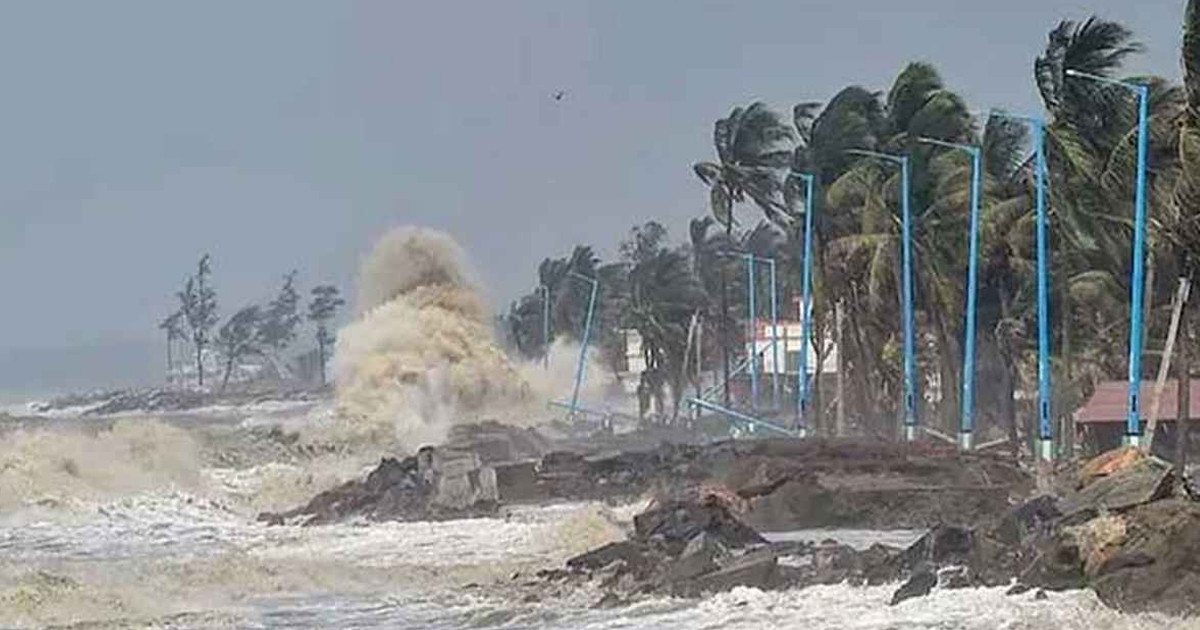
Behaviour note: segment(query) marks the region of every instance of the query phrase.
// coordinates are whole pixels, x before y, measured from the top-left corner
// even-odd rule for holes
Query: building
[[[747,343],[746,353],[754,352],[758,362],[757,366],[759,374],[797,374],[803,345],[803,326],[800,320],[780,320],[776,329],[767,321],[759,320],[754,323],[755,330],[752,341]],[[839,362],[838,349],[832,338],[827,337],[824,346],[827,350],[819,370],[822,375],[836,375]],[[811,375],[818,372],[816,348],[815,344],[810,343],[806,372]]]
[[[1119,446],[1126,431],[1129,387],[1128,380],[1106,381],[1097,384],[1095,391],[1084,406],[1075,412],[1077,438],[1088,452],[1101,452]],[[1175,426],[1178,415],[1178,383],[1174,378],[1165,381],[1158,407],[1158,429],[1155,443],[1155,454],[1169,455],[1174,443]],[[1154,403],[1155,381],[1142,380],[1140,392],[1142,429],[1147,425]],[[1190,390],[1190,421],[1200,420],[1200,382],[1194,382]]]

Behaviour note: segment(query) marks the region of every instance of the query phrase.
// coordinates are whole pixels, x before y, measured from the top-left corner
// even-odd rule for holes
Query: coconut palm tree
[[[944,410],[955,409],[958,357],[957,329],[962,306],[958,294],[962,276],[956,272],[958,263],[965,260],[961,236],[964,232],[965,216],[961,211],[949,212],[939,200],[940,189],[952,184],[955,173],[954,162],[943,158],[943,151],[918,144],[916,138],[928,137],[955,142],[972,142],[975,138],[972,118],[962,98],[946,89],[936,70],[928,64],[914,63],[902,70],[890,90],[881,117],[874,119],[879,128],[859,135],[876,143],[862,148],[909,154],[916,262],[917,306],[924,315],[922,328],[928,331],[937,360],[924,360],[925,371],[935,368],[939,370]],[[859,229],[833,240],[829,246],[844,263],[871,261],[866,267],[846,270],[849,276],[859,276],[859,297],[866,297],[877,314],[886,297],[877,292],[893,288],[888,297],[899,303],[899,277],[884,279],[884,273],[898,273],[897,257],[900,226],[899,173],[873,159],[855,159],[829,187],[826,197],[828,212],[855,218]],[[888,348],[886,341],[880,340],[865,347]],[[863,275],[863,269],[874,270],[870,275]],[[851,326],[861,325],[851,318]]]
[[[660,414],[663,410],[664,387],[669,386],[672,399],[672,420],[678,416],[680,400],[685,390],[689,324],[694,314],[705,309],[708,297],[699,280],[691,271],[687,255],[681,250],[664,248],[644,258],[632,267],[629,274],[630,298],[626,321],[640,333],[646,367],[639,390],[648,392],[656,401]]]
[[[781,225],[791,223],[782,195],[784,177],[792,156],[795,133],[781,115],[760,102],[755,102],[747,107],[735,107],[728,117],[715,121],[713,139],[718,161],[697,163],[692,167],[698,177],[709,187],[710,207],[713,216],[724,228],[727,239],[731,237],[735,223],[734,204],[750,201],[757,205],[768,219]],[[725,405],[730,405],[729,384],[730,371],[728,307],[729,303],[728,269],[720,264],[720,337],[722,342]]]

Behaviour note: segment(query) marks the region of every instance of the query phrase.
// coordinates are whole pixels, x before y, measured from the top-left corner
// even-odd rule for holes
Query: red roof
[[[1123,423],[1127,420],[1129,387],[1127,381],[1105,381],[1098,384],[1094,393],[1087,403],[1076,412],[1076,422],[1085,424],[1096,423]],[[1158,417],[1160,421],[1174,421],[1177,416],[1177,380],[1170,379],[1165,381],[1160,400]],[[1143,380],[1140,389],[1141,414],[1143,422],[1148,422],[1152,407],[1155,384],[1154,380]],[[1190,390],[1190,419],[1200,419],[1200,380],[1192,382]]]

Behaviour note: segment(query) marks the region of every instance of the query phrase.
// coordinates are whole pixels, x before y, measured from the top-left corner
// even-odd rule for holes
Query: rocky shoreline
[[[33,415],[68,413],[91,417],[131,413],[162,412],[183,412],[213,406],[243,407],[265,403],[291,403],[316,402],[330,398],[330,390],[317,388],[282,388],[274,386],[257,387],[237,386],[223,392],[208,392],[189,389],[161,388],[148,388],[105,390],[62,396],[47,401],[30,403],[28,412]]]
[[[1001,457],[981,454],[961,455],[952,450],[851,440],[840,441],[773,439],[695,444],[664,443],[614,451],[599,436],[586,448],[567,449],[537,431],[492,423],[456,427],[446,445],[423,448],[405,459],[386,458],[367,476],[321,493],[306,504],[285,512],[260,515],[263,522],[317,525],[359,518],[374,521],[412,521],[496,514],[503,505],[557,501],[597,501],[626,502],[650,496],[670,496],[694,487],[720,487],[746,506],[740,518],[759,531],[783,531],[808,528],[918,529],[945,523],[968,525],[1001,511],[1028,493],[1032,482],[1017,466]]]
[[[515,585],[527,601],[551,596],[557,591],[589,585],[604,593],[598,604],[614,605],[650,594],[693,596],[745,586],[767,589],[801,588],[818,584],[897,585],[893,605],[941,589],[1004,586],[1013,593],[1092,588],[1103,602],[1121,611],[1195,615],[1200,596],[1200,503],[1168,463],[1129,449],[1114,451],[1077,466],[1056,470],[1043,492],[1035,492],[1032,478],[1008,458],[935,447],[874,442],[774,439],[693,444],[663,443],[653,447],[611,451],[600,436],[588,447],[569,450],[535,430],[487,423],[456,428],[448,443],[403,459],[385,458],[367,477],[343,484],[290,511],[260,515],[260,521],[315,526],[349,520],[429,520],[498,515],[505,505],[572,500],[628,501],[652,497],[650,507],[635,517],[629,538],[594,549]],[[861,551],[837,542],[770,542],[760,533],[812,528],[927,529],[927,533],[907,549],[877,545]]]
[[[1200,607],[1200,503],[1187,484],[1178,483],[1169,464],[1128,448],[1105,454],[1077,468],[1059,471],[1052,492],[1040,494],[972,526],[941,524],[904,550],[876,544],[863,552],[831,540],[820,543],[769,543],[735,516],[736,505],[718,493],[702,491],[691,498],[658,503],[635,519],[635,530],[628,540],[609,544],[567,561],[565,568],[545,571],[524,586],[536,591],[591,584],[605,592],[599,606],[628,602],[647,594],[692,596],[746,586],[764,589],[796,589],[818,584],[897,585],[892,605],[942,589],[1009,586],[1009,593],[1092,589],[1106,605],[1126,613],[1156,612],[1176,616],[1194,616]]]

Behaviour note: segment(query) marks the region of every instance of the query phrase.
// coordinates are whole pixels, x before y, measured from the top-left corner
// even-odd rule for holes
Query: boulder
[[[1089,478],[1090,482],[1081,489],[1062,498],[1058,507],[1066,517],[1083,514],[1093,515],[1108,511],[1119,511],[1146,504],[1167,497],[1172,489],[1172,472],[1169,465],[1153,458],[1139,457],[1140,458],[1112,460],[1123,463],[1122,467],[1104,476]]]
[[[1174,615],[1194,615],[1200,612],[1200,566],[1195,559],[1200,558],[1200,504],[1184,499],[1168,499],[1137,507],[1125,514],[1127,532],[1123,544],[1098,567],[1089,583],[1103,602],[1125,612],[1156,612]]]
[[[646,544],[635,541],[616,541],[572,558],[567,561],[568,568],[575,570],[595,571],[621,560],[630,566],[642,566],[651,561],[652,551]]]
[[[779,575],[777,558],[772,554],[751,554],[734,561],[721,569],[704,575],[693,581],[695,589],[700,592],[718,592],[727,591],[738,586],[743,586],[767,590],[777,585]]]
[[[937,584],[938,580],[937,574],[931,567],[923,566],[914,573],[893,595],[889,605],[895,606],[909,599],[928,595]]]
[[[508,502],[522,501],[536,499],[540,494],[535,467],[536,461],[529,460],[494,465],[498,495],[501,501]]]
[[[754,530],[734,517],[724,505],[710,497],[699,503],[679,500],[663,502],[634,517],[635,534],[639,539],[656,541],[666,545],[677,555],[694,538],[703,533],[729,548],[742,548],[749,545],[766,544],[766,540]]]
[[[720,543],[703,532],[689,543],[682,554],[670,564],[664,577],[666,583],[678,583],[690,580],[719,569],[718,559],[723,560],[728,557],[729,553]]]

